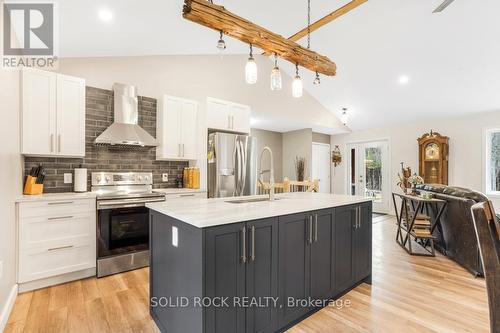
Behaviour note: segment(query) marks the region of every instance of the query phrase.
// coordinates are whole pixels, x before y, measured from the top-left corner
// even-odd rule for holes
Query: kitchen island
[[[288,193],[276,196],[276,201],[267,201],[265,196],[213,199],[176,200],[146,204],[150,209],[150,280],[151,314],[162,332],[223,333],[228,332],[282,332],[363,282],[371,283],[372,230],[372,203],[368,198],[315,193]]]

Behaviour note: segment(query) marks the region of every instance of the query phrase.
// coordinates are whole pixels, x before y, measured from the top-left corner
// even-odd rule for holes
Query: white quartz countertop
[[[202,193],[207,191],[204,189],[200,189],[180,188],[159,188],[157,189],[153,189],[154,192],[165,193],[166,195],[175,194],[198,193]]]
[[[358,196],[337,195],[318,193],[302,193],[289,193],[276,195],[277,200],[272,202],[268,201],[245,203],[228,203],[227,201],[255,198],[266,198],[267,196],[260,196],[229,198],[207,199],[203,198],[199,199],[195,198],[189,199],[174,199],[169,201],[152,203],[147,203],[146,206],[151,209],[199,228],[221,225],[278,216],[323,209],[371,201],[371,199]]]
[[[96,193],[90,192],[84,192],[80,193],[74,192],[64,192],[62,193],[46,193],[39,195],[22,195],[17,198],[16,202],[26,202],[41,201],[64,200],[89,199],[96,199]]]

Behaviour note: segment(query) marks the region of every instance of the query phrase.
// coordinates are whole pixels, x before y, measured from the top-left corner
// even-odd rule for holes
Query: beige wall
[[[0,179],[0,259],[3,263],[3,275],[0,279],[0,315],[4,314],[6,303],[16,283],[16,242],[15,199],[21,194],[22,188],[22,162],[20,154],[20,132],[19,120],[20,116],[19,107],[19,71],[9,71],[0,69],[0,99],[1,103],[0,112],[0,153],[0,167],[2,171]]]
[[[484,129],[490,127],[500,127],[500,111],[479,113],[463,117],[440,119],[435,119],[431,121],[421,122],[394,127],[367,130],[354,132],[349,134],[332,136],[331,145],[339,145],[343,155],[343,162],[332,171],[332,184],[334,193],[345,193],[345,182],[347,171],[346,143],[360,141],[374,140],[384,138],[389,138],[391,149],[391,178],[392,190],[397,191],[397,174],[400,170],[400,162],[405,162],[413,171],[418,173],[418,151],[417,138],[432,129],[450,138],[449,167],[449,184],[477,190],[484,191],[482,161],[483,152],[482,145]],[[500,212],[500,200],[494,200],[496,208]]]
[[[305,157],[306,161],[305,172],[305,178],[310,177],[311,173],[312,151],[312,129],[305,129],[283,133],[283,176],[288,177],[293,180],[296,179],[295,164],[295,160],[297,156],[301,157]]]
[[[313,132],[312,135],[312,141],[318,143],[330,144],[331,136],[326,134],[319,133]]]
[[[128,83],[138,86],[140,95],[158,98],[165,94],[197,100],[203,112],[207,96],[218,98],[252,106],[253,127],[283,132],[307,127],[314,128],[342,127],[338,119],[315,99],[305,91],[301,99],[291,97],[292,78],[283,72],[283,89],[279,91],[271,91],[269,87],[269,75],[272,69],[272,63],[265,57],[257,56],[259,79],[256,85],[247,85],[244,79],[244,65],[248,56],[242,55],[226,55],[222,57],[217,55],[186,55],[182,56],[149,56],[127,57],[79,58],[62,58],[59,64],[59,72],[85,78],[88,85],[110,90],[114,82]],[[307,110],[307,117],[304,117],[304,110]]]
[[[250,135],[257,138],[258,163],[260,163],[260,154],[262,150],[266,145],[273,151],[274,170],[275,182],[282,182],[283,178],[282,167],[282,143],[283,145],[282,137],[282,133],[252,128]],[[262,159],[262,169],[270,169],[270,158],[268,154],[265,154]]]

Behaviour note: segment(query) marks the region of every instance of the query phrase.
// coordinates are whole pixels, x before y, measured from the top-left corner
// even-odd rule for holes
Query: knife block
[[[36,184],[37,177],[27,176],[27,178],[25,184],[23,193],[26,195],[39,195],[43,193],[43,184]]]

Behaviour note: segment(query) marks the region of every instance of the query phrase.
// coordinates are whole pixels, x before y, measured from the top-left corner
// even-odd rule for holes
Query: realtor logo
[[[12,2],[3,4],[3,53],[2,66],[13,68],[26,66],[27,67],[47,67],[54,68],[54,64],[56,59],[55,54],[55,7],[54,3],[31,3]]]

